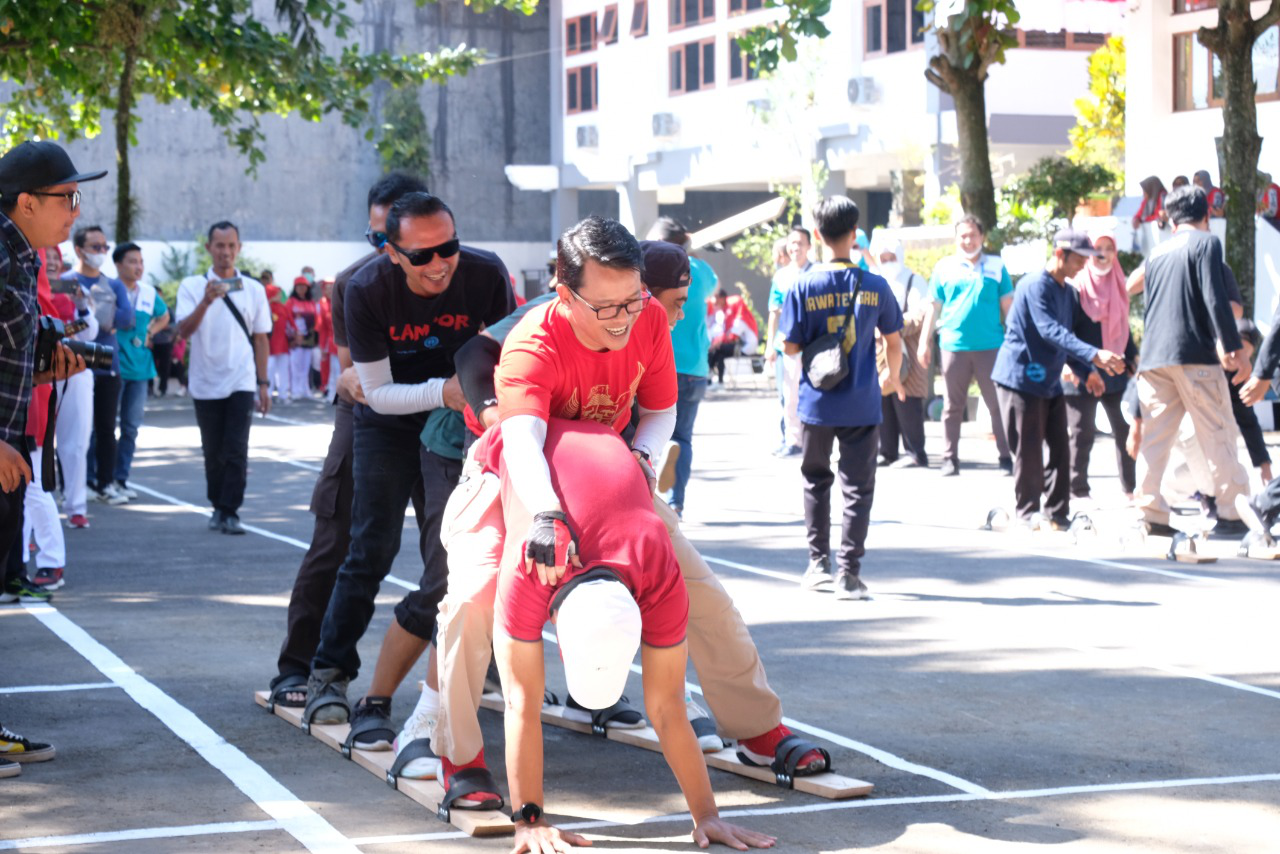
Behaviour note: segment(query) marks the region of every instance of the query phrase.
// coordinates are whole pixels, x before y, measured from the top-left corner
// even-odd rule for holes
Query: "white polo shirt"
[[[224,302],[221,298],[208,307],[201,323],[189,341],[188,391],[193,399],[207,400],[228,398],[232,393],[242,391],[257,392],[257,371],[253,349],[244,331]],[[264,287],[259,282],[237,271],[244,288],[228,295],[245,320],[250,332],[270,335],[272,320]],[[192,314],[204,296],[208,280],[218,278],[211,269],[204,275],[191,276],[183,280],[178,287],[175,315],[177,323]]]

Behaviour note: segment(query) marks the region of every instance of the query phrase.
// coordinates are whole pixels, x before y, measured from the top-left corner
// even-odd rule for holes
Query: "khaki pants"
[[[1183,365],[1141,371],[1138,376],[1138,393],[1144,416],[1143,434],[1138,471],[1137,503],[1146,520],[1165,524],[1169,522],[1170,506],[1160,489],[1171,451],[1178,440],[1179,427],[1185,414],[1191,418],[1196,443],[1206,463],[1220,517],[1230,519],[1238,518],[1234,505],[1235,496],[1248,493],[1248,472],[1240,462],[1237,445],[1238,435],[1228,396],[1231,392],[1223,372],[1217,365]]]
[[[477,715],[491,653],[495,593],[506,533],[498,477],[480,474],[479,467],[470,458],[464,466],[463,480],[451,496],[442,525],[442,537],[449,556],[448,590],[438,617],[437,652],[441,705],[432,745],[434,751],[458,765],[471,761],[484,746]],[[661,499],[655,498],[655,509],[669,531],[690,599],[688,634],[689,651],[708,705],[726,739],[743,739],[766,733],[781,723],[781,701],[768,685],[762,662],[741,615],[711,569],[680,530],[677,516]],[[528,518],[512,523],[513,530],[525,530]]]

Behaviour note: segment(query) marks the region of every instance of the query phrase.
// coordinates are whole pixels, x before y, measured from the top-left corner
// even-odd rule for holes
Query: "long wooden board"
[[[795,790],[830,799],[843,799],[866,796],[872,791],[874,784],[828,772],[822,774],[794,778],[792,786]],[[772,769],[746,765],[740,761],[731,747],[704,755],[708,766],[768,783],[778,783]],[[657,752],[662,752],[657,735],[651,726],[633,729],[607,728],[605,737],[611,740]],[[564,718],[565,706],[544,706],[541,717],[543,723],[590,735],[594,734],[591,724]],[[502,713],[505,707],[502,698],[486,694],[481,701],[481,707]]]
[[[386,779],[395,758],[394,751],[369,751],[354,749],[350,757],[353,761],[413,800],[426,807],[439,817],[439,808],[445,793],[438,780]],[[448,822],[461,831],[473,836],[493,836],[513,833],[514,827],[508,814],[500,811],[484,811],[456,809],[450,811]],[[310,734],[326,745],[341,752],[349,730],[349,724],[334,725],[311,725]],[[302,709],[275,705],[273,714],[298,728],[302,727]],[[265,709],[269,704],[269,691],[257,691],[254,696],[255,702]]]

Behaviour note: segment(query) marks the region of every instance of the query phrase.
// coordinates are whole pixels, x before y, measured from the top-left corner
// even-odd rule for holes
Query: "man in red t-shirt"
[[[528,572],[524,556],[508,551],[497,586],[495,649],[508,706],[505,721],[508,777],[516,826],[513,852],[539,852],[588,843],[582,837],[557,829],[542,818],[543,790],[541,711],[545,682],[542,628],[549,619],[555,622],[569,691],[589,708],[607,708],[619,700],[638,646],[641,650],[646,709],[694,818],[694,839],[702,848],[715,841],[734,847],[772,847],[774,838],[723,822],[718,814],[704,760],[685,712],[684,682],[689,601],[665,525],[655,512],[645,474],[631,467],[626,443],[606,424],[552,418],[546,425],[544,453],[563,520],[581,543],[579,552],[558,582],[548,585]],[[501,475],[504,510],[518,502],[510,478],[510,458],[502,453],[503,432],[489,430],[476,451],[486,470]]]

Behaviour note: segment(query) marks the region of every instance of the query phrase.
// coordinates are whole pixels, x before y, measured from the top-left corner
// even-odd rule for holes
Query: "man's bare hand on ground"
[[[456,374],[446,381],[443,388],[443,401],[445,406],[456,411],[460,412],[464,411],[466,404],[466,400],[460,385],[460,381]]]
[[[565,854],[575,847],[585,847],[593,845],[590,840],[578,834],[560,829],[550,824],[529,825],[522,822],[515,825],[514,842],[510,854]]]
[[[339,377],[337,389],[339,397],[347,403],[366,403],[362,387],[356,370],[353,366],[343,370]]]
[[[1105,350],[1099,350],[1091,362],[1098,368],[1112,375],[1118,375],[1124,373],[1125,369],[1125,364],[1122,356],[1113,352]]]
[[[33,378],[34,384],[42,384],[54,381],[64,380],[85,370],[86,366],[82,357],[74,353],[64,345],[58,344],[54,349],[52,370],[34,373]]]
[[[713,841],[731,848],[744,851],[750,848],[772,848],[776,843],[776,838],[735,825],[716,817],[698,822],[691,836],[700,848],[707,849]]]
[[[7,493],[15,492],[23,483],[30,483],[33,477],[31,469],[19,451],[5,442],[0,441],[0,491]]]

